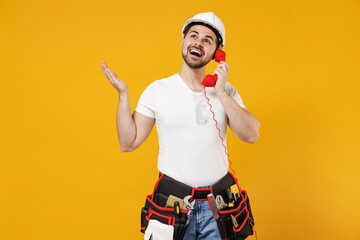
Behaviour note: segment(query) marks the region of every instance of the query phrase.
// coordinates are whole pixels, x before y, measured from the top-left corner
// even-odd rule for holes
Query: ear
[[[183,47],[184,37],[181,42],[181,50]]]

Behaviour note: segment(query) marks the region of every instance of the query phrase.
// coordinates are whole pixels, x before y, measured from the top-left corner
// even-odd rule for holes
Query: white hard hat
[[[225,45],[225,29],[224,25],[220,19],[212,12],[207,12],[205,13],[201,13],[197,14],[193,17],[187,20],[183,27],[182,32],[182,36],[184,37],[185,32],[193,25],[199,24],[203,25],[204,24],[212,30],[213,30],[217,37],[220,46],[218,47],[222,50]]]

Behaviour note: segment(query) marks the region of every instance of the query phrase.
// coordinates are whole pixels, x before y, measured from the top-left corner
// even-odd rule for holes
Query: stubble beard
[[[187,65],[191,68],[195,69],[199,69],[203,67],[208,64],[211,60],[210,58],[208,61],[204,61],[202,60],[199,62],[194,62],[190,59],[189,52],[190,51],[186,51],[185,55],[183,51],[182,52],[182,56]]]

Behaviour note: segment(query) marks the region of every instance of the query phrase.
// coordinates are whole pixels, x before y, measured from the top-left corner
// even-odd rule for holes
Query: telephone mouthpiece
[[[206,75],[202,82],[202,84],[206,87],[211,87],[215,86],[217,79],[218,78],[217,75],[213,75],[207,74],[209,75]]]

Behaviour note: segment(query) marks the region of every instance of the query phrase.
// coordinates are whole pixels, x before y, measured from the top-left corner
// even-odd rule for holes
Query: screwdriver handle
[[[179,218],[180,214],[180,205],[178,201],[175,201],[174,204],[174,209],[175,217],[178,218]]]

